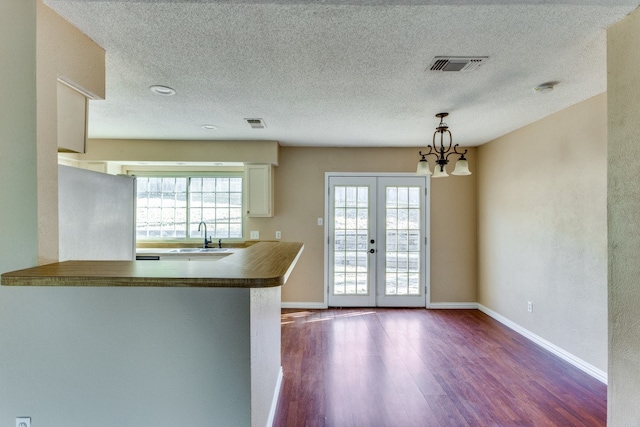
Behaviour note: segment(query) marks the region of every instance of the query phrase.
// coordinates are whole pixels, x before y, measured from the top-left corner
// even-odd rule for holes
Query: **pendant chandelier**
[[[449,162],[448,157],[454,154],[460,156],[456,162],[452,175],[471,175],[468,166],[468,161],[464,156],[467,152],[466,148],[463,153],[457,151],[458,144],[452,145],[452,137],[447,124],[442,120],[449,115],[445,112],[436,114],[440,121],[434,133],[432,145],[427,145],[428,152],[424,153],[419,151],[421,158],[418,163],[416,173],[419,175],[432,175],[433,178],[448,177],[446,166]],[[436,157],[436,165],[433,174],[431,171],[428,163],[426,157],[432,155]],[[449,138],[448,146],[445,148],[444,138],[445,132]],[[440,137],[440,145],[436,146],[436,138],[439,133]]]

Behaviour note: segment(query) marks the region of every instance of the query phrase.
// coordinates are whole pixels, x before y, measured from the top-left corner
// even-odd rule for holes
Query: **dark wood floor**
[[[282,359],[284,379],[274,425],[296,427],[335,426],[358,427],[455,426],[602,426],[606,424],[606,386],[551,354],[477,310],[371,309],[332,309],[328,310],[282,310]]]

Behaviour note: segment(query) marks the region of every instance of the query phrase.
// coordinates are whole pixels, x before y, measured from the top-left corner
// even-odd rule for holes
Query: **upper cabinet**
[[[57,82],[57,131],[58,151],[67,152],[84,153],[87,131],[87,98],[80,92],[63,83]]]
[[[274,216],[273,207],[273,166],[270,164],[247,164],[245,167],[245,174],[244,178],[245,186],[245,201],[246,213],[248,217],[270,217]]]

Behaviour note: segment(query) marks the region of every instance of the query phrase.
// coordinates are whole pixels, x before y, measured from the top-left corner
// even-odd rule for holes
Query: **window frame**
[[[126,171],[126,174],[136,178],[141,177],[148,178],[152,177],[165,178],[163,177],[187,178],[187,209],[186,213],[187,219],[187,225],[186,232],[188,237],[181,238],[177,237],[142,238],[137,236],[136,230],[136,240],[141,243],[184,243],[189,244],[202,242],[204,236],[193,237],[189,236],[190,197],[189,186],[189,178],[209,178],[213,177],[234,178],[242,178],[241,217],[241,237],[237,238],[222,238],[226,242],[240,242],[244,241],[245,224],[245,217],[244,213],[245,203],[245,194],[246,190],[244,172],[241,170],[217,171],[177,170],[168,170],[164,171],[158,170],[135,170],[131,169]],[[137,190],[136,193],[136,215],[135,222],[137,231]]]

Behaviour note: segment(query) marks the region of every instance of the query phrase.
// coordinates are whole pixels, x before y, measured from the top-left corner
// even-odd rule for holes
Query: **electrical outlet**
[[[323,217],[322,219],[321,217],[317,219],[317,224],[318,226],[322,226],[323,224]]]
[[[16,420],[16,427],[31,427],[31,418],[29,417],[17,417]]]
[[[253,230],[251,231],[250,232],[250,239],[255,240],[259,239],[259,231]]]
[[[281,231],[276,231],[275,233],[275,237],[277,240],[281,239]]]
[[[533,311],[533,303],[530,301],[528,301],[527,304],[527,308],[528,312],[532,313]]]

